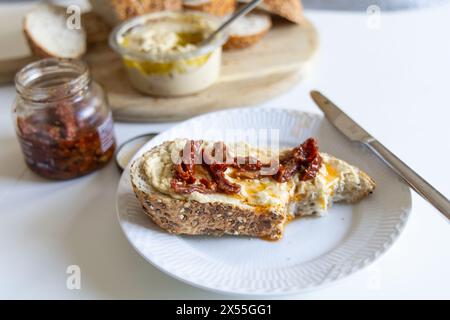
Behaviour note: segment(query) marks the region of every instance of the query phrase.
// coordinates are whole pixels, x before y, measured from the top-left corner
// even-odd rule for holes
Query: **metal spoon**
[[[126,168],[129,163],[138,150],[146,143],[156,136],[158,133],[150,133],[148,134],[140,135],[132,138],[126,141],[117,149],[115,157],[115,161],[118,168],[122,171]]]
[[[218,34],[224,30],[237,19],[240,17],[245,15],[251,11],[264,0],[253,0],[246,5],[244,6],[235,13],[228,19],[223,23],[220,26],[220,27],[213,32],[202,42],[202,46],[206,45],[214,39],[217,35]]]

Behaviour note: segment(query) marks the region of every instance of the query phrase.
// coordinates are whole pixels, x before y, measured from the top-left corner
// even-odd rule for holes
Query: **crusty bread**
[[[342,166],[348,166],[350,174],[342,174],[336,184],[335,190],[330,193],[330,198],[324,203],[320,191],[316,185],[319,181],[311,182],[312,191],[301,194],[301,198],[295,198],[283,207],[257,206],[251,206],[245,203],[226,202],[222,201],[212,202],[201,202],[185,198],[175,198],[169,194],[163,193],[156,189],[151,183],[144,167],[145,155],[137,159],[131,166],[131,181],[132,187],[144,211],[159,227],[173,234],[198,235],[210,235],[219,236],[227,234],[259,237],[276,240],[282,237],[285,224],[289,217],[322,214],[317,211],[317,206],[311,206],[311,202],[318,204],[326,210],[333,202],[344,201],[352,203],[362,199],[374,190],[375,186],[374,180],[360,170],[324,153],[324,160],[331,165],[335,162]],[[174,142],[169,141],[150,150],[145,154],[157,153],[160,148],[165,148]]]
[[[182,0],[105,0],[90,0],[91,6],[93,11],[103,17],[103,18],[109,25],[114,26],[119,23],[130,18],[148,13],[166,10],[182,10]]]
[[[262,4],[258,7],[275,15],[279,16],[292,22],[299,24],[301,24],[303,20],[303,8],[300,0],[264,0]],[[251,0],[238,0],[241,2],[247,3]]]
[[[372,193],[376,186],[375,180],[366,173],[361,170],[359,172],[360,184],[348,183],[344,182],[344,188],[340,195],[343,199],[341,200],[349,203],[355,203],[359,201],[367,196]],[[337,199],[334,201],[342,201]]]
[[[103,18],[93,11],[89,11],[82,14],[81,20],[83,28],[85,29],[87,41],[87,44],[90,45],[98,43],[107,42],[111,28],[105,21]]]
[[[64,8],[51,5],[42,5],[26,14],[23,26],[25,36],[31,50],[36,56],[41,57],[74,58],[80,58],[86,51],[86,35],[84,29],[72,29],[67,26],[66,12]]]
[[[249,47],[260,41],[268,32],[272,25],[270,16],[268,14],[260,13],[251,13],[237,20],[234,24],[230,26],[228,33],[229,33],[229,38],[223,47],[228,50],[231,49],[241,49]]]
[[[183,0],[183,7],[188,10],[200,11],[221,17],[229,15],[233,13],[236,9],[237,1],[235,0]]]

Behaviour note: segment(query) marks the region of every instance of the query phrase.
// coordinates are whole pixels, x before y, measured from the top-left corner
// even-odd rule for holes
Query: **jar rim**
[[[90,81],[90,75],[88,67],[83,61],[75,59],[51,58],[46,58],[31,63],[22,68],[15,76],[15,82],[16,90],[20,96],[26,99],[38,102],[44,101],[45,102],[62,99],[72,95],[78,92],[88,85]]]

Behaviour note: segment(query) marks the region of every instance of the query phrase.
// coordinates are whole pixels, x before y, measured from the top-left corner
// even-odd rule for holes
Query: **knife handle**
[[[366,141],[365,144],[367,146],[400,176],[412,188],[424,198],[427,200],[437,209],[450,221],[450,201],[442,194],[421,177],[384,146],[376,140]]]

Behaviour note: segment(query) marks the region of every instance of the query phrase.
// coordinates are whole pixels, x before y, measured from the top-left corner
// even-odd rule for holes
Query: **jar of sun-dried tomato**
[[[115,146],[112,117],[103,90],[96,82],[92,81],[86,64],[78,60],[58,59],[50,58],[31,63],[18,72],[15,79],[16,88],[18,95],[13,107],[13,118],[18,138],[28,167],[36,173],[42,176],[53,179],[70,179],[86,174],[103,166],[113,157]]]

